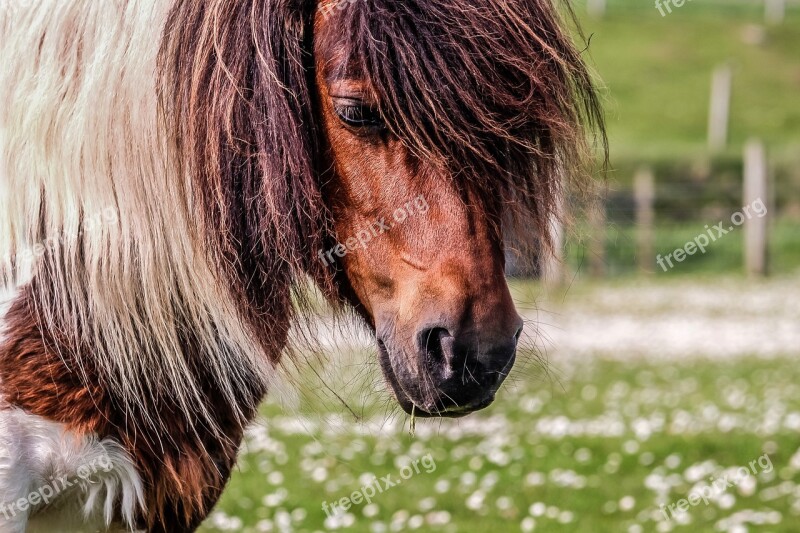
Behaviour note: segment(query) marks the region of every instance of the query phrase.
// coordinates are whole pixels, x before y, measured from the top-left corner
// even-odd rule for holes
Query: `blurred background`
[[[800,193],[800,3],[796,0],[590,0],[573,5],[589,43],[584,53],[603,86],[611,153],[610,170],[597,205],[585,210],[563,206],[571,223],[560,228],[560,259],[540,263],[511,255],[509,265],[510,283],[520,311],[526,319],[526,337],[516,369],[492,407],[461,420],[414,421],[398,411],[383,387],[372,340],[356,326],[336,321],[324,307],[295,335],[317,341],[301,343],[251,433],[229,491],[203,531],[352,532],[428,531],[459,532],[605,531],[637,533],[655,531],[800,532]],[[398,483],[364,501],[352,495],[387,475]],[[425,457],[428,465],[404,479],[404,467]],[[333,514],[322,507],[349,497],[348,509]]]

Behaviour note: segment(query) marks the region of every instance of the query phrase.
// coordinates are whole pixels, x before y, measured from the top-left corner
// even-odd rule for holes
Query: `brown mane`
[[[312,62],[307,50],[314,5],[310,2],[209,1],[176,3],[170,14],[159,60],[162,111],[170,131],[174,132],[180,165],[192,176],[209,249],[240,303],[241,312],[267,347],[283,345],[292,307],[291,287],[306,272],[323,285],[330,286],[312,254],[326,238],[327,214],[318,182],[319,133],[316,127],[310,89]]]

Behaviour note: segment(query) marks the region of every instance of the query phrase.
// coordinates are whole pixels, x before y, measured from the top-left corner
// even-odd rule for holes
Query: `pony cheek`
[[[343,270],[357,299],[370,318],[370,322],[374,323],[377,319],[376,315],[389,308],[396,295],[397,282],[385,262],[386,252],[380,256],[369,254],[363,249],[346,258],[343,264]],[[379,260],[382,255],[384,261]]]

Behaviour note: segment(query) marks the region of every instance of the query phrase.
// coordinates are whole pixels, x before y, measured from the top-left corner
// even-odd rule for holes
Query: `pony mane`
[[[217,257],[217,266],[231,284],[243,311],[261,329],[268,326],[260,316],[272,316],[290,307],[288,288],[306,275],[330,289],[329,275],[313,256],[329,236],[329,217],[319,185],[320,137],[312,91],[314,60],[311,52],[315,1],[289,0],[283,2],[207,0],[199,2],[176,4],[171,13],[159,61],[161,99],[169,130],[174,132],[179,164],[194,181],[209,247]]]

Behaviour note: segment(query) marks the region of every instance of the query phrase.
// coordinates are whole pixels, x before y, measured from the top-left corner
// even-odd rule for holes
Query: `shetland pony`
[[[332,0],[42,0],[4,3],[0,15],[0,257],[3,286],[16,291],[3,320],[0,365],[0,531],[137,530],[172,533],[195,530],[215,505],[230,475],[244,431],[267,391],[310,282],[338,309],[354,309],[377,339],[379,361],[387,384],[402,409],[417,416],[461,416],[489,405],[513,364],[521,326],[504,278],[504,240],[511,234],[547,246],[549,221],[567,180],[581,190],[590,129],[602,133],[602,121],[591,78],[550,0],[355,0],[339,6]],[[427,212],[397,223],[397,211],[413,198],[424,198]],[[368,243],[357,242],[360,231],[381,224]],[[320,261],[320,251],[334,249],[333,261]]]

